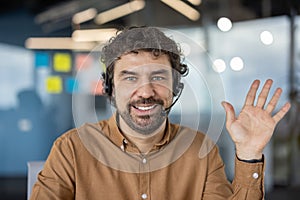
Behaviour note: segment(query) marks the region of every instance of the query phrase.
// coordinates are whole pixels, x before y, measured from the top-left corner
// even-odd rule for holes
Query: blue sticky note
[[[49,67],[50,63],[48,62],[50,61],[49,54],[45,52],[36,52],[35,55],[35,66],[36,68],[41,67]]]
[[[78,80],[74,79],[76,78],[70,77],[68,78],[66,78],[65,83],[65,88],[68,93],[74,93],[78,92]]]

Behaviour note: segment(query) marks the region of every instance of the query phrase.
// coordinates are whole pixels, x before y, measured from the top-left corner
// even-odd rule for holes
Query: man
[[[236,117],[232,105],[227,102],[221,102],[226,112],[226,127],[235,145],[236,150],[235,169],[235,177],[232,183],[228,182],[224,170],[224,166],[216,146],[208,150],[205,156],[199,156],[199,149],[212,144],[211,140],[204,140],[205,135],[190,128],[170,123],[168,119],[168,113],[181,94],[183,85],[180,81],[181,76],[187,74],[188,70],[186,65],[181,63],[181,54],[175,42],[166,36],[159,29],[150,27],[126,29],[120,33],[103,48],[102,59],[107,68],[104,77],[104,88],[116,110],[115,114],[109,119],[95,124],[86,124],[81,127],[68,131],[56,140],[43,169],[38,176],[38,180],[33,189],[31,199],[57,199],[66,200],[71,199],[94,200],[105,199],[109,200],[122,199],[186,200],[201,199],[210,200],[227,199],[264,199],[264,163],[263,150],[272,136],[275,126],[289,110],[290,104],[286,104],[272,117],[272,113],[279,99],[282,90],[278,87],[268,104],[266,102],[273,80],[266,81],[256,101],[256,95],[259,85],[259,80],[254,81],[247,95],[244,106],[240,114]]]

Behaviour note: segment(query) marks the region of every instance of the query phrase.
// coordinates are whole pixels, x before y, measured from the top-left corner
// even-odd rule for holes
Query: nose
[[[136,92],[139,97],[144,98],[149,98],[154,96],[155,95],[155,91],[152,83],[145,83],[143,84],[139,87],[137,88],[137,92]]]

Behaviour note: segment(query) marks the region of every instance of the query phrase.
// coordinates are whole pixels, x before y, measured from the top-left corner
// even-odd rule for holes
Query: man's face
[[[154,57],[151,52],[140,51],[137,53],[131,53],[123,55],[115,64],[114,75],[113,99],[115,103],[117,110],[121,117],[120,120],[123,120],[128,127],[133,130],[144,135],[150,134],[157,130],[163,123],[166,119],[166,116],[162,114],[164,109],[171,105],[173,96],[172,91],[172,86],[173,82],[172,77],[172,68],[168,56],[163,54],[158,57]]]

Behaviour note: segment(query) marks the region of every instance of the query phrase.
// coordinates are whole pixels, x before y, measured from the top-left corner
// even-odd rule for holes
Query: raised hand
[[[286,103],[278,112],[273,115],[272,113],[274,110],[278,102],[282,92],[282,88],[277,88],[275,92],[270,101],[266,105],[266,103],[273,80],[268,79],[265,83],[258,97],[255,106],[255,101],[260,83],[259,79],[254,81],[253,82],[248,92],[244,105],[240,113],[236,118],[235,113],[233,106],[227,102],[221,102],[226,112],[226,127],[235,145],[237,157],[244,160],[261,159],[263,150],[271,138],[274,132],[274,130],[278,122],[283,118],[290,108],[290,103]]]

